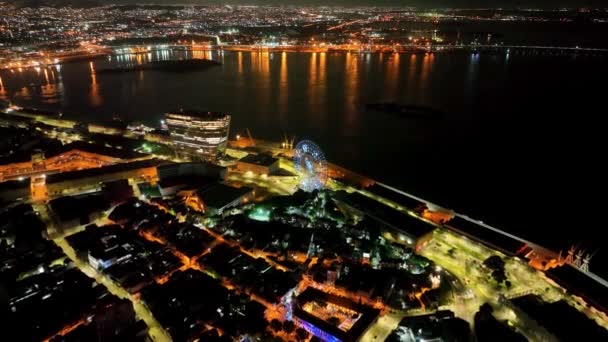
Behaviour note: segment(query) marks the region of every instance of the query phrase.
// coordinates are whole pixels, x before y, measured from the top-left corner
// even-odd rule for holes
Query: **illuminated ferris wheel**
[[[327,181],[327,164],[323,153],[319,147],[314,142],[307,140],[303,140],[297,144],[294,150],[294,167],[301,177],[300,188],[308,192],[315,190],[322,189]]]

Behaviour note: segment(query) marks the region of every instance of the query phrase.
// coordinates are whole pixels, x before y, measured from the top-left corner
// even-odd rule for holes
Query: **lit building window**
[[[165,114],[165,121],[173,142],[177,155],[181,158],[192,160],[201,160],[214,161],[223,156],[227,146],[231,116],[225,113],[178,110],[178,112]]]

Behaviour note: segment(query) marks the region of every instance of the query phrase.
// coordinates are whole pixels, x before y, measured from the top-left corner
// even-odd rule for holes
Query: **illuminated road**
[[[384,341],[390,334],[398,325],[402,318],[406,316],[404,313],[398,312],[391,312],[378,318],[364,333],[359,340],[361,342],[373,342]]]
[[[510,309],[498,301],[500,293],[507,297],[530,293],[536,294],[549,303],[564,298],[560,290],[554,287],[544,280],[542,273],[533,269],[526,264],[511,258],[505,258],[499,253],[479,244],[448,231],[437,231],[431,243],[426,246],[421,250],[420,254],[428,258],[466,283],[466,287],[473,291],[473,296],[462,293],[457,293],[456,303],[447,306],[459,317],[468,321],[473,324],[475,314],[483,303],[490,303],[494,309],[494,315],[501,320],[508,320],[514,327],[531,341],[551,341],[551,336],[532,321],[519,317]],[[505,268],[507,276],[512,285],[509,289],[504,286],[498,287],[493,280],[489,278],[489,271],[485,270],[481,265],[485,259],[492,255],[498,255],[504,258],[506,263]]]
[[[377,182],[377,184],[402,195],[418,200],[425,203],[431,208],[436,208],[443,211],[448,212],[463,219],[478,225],[482,229],[484,228],[524,243],[539,252],[556,257],[557,253],[551,251],[544,247],[479,221],[462,214],[456,213],[416,196],[384,184]],[[543,280],[539,284],[548,284],[544,274],[536,272],[527,265],[509,258],[508,257],[506,265],[506,271],[516,276],[519,281],[513,283],[512,290],[523,285],[533,288],[538,279]],[[594,309],[590,309],[585,305],[581,305],[581,300],[574,296],[568,295],[563,298],[576,308],[601,325],[608,328],[608,315]],[[604,286],[608,289],[608,281],[591,272],[584,272],[574,268],[583,274],[591,278]],[[561,292],[553,286],[548,286],[549,292],[544,293],[546,300],[551,301],[561,296],[555,294],[556,291]],[[407,209],[399,206],[375,196],[373,198],[400,210],[407,211]],[[461,240],[462,241],[469,240],[465,237],[454,235],[453,241]],[[491,251],[495,254],[501,254],[496,251]],[[536,286],[539,290],[543,286]],[[481,247],[475,249],[480,249]]]
[[[64,238],[68,236],[84,230],[85,226],[79,226],[71,227],[62,231],[59,231],[50,216],[48,206],[44,203],[34,203],[32,206],[46,226],[49,237],[55,244],[61,248],[64,253],[74,264],[79,270],[89,277],[94,279],[97,283],[105,286],[109,292],[121,298],[126,298],[132,302],[134,309],[138,316],[150,327],[149,334],[156,341],[171,341],[171,339],[161,326],[159,325],[145,305],[126,291],[86,263],[82,262],[76,255],[75,251]],[[113,207],[106,211],[102,217],[93,223],[102,226],[113,222],[108,220],[107,216],[113,209]]]
[[[544,247],[515,235],[492,226],[463,214],[458,213],[445,209],[438,205],[416,196],[379,182],[376,182],[376,184],[402,195],[425,203],[430,207],[438,208],[443,211],[452,213],[453,215],[477,225],[481,228],[484,228],[528,245],[532,248],[545,254],[548,254],[553,257],[557,257],[558,254]],[[591,272],[585,272],[581,271],[581,272],[604,286],[608,289],[608,281]],[[390,206],[395,207],[401,210],[407,211],[407,209],[391,203],[392,202],[381,199],[377,196],[370,196],[369,193],[361,192]],[[576,269],[580,271],[577,267]]]
[[[241,252],[255,259],[260,258],[264,259],[268,264],[278,270],[286,272],[290,270],[269,258],[270,254],[259,249],[246,250],[236,241],[226,239],[220,234],[200,224],[194,224],[197,228],[204,230],[214,238],[215,240],[201,255],[189,258],[184,255],[161,238],[148,233],[142,233],[139,235],[149,241],[168,246],[177,257],[181,259],[184,265],[180,270],[192,269],[206,274],[215,279],[219,280],[221,285],[229,290],[248,295],[251,300],[259,303],[266,307],[265,316],[268,322],[275,318],[284,323],[287,310],[281,305],[276,305],[255,294],[252,290],[244,286],[238,286],[225,277],[220,276],[213,271],[196,262],[201,257],[210,252],[213,247],[220,243],[224,243],[230,246],[239,248]],[[276,333],[272,331],[275,335],[283,337],[286,340],[293,340],[295,336],[295,332],[291,334],[283,332]],[[157,279],[161,283],[165,282],[169,279],[170,275]],[[298,321],[294,321],[296,327],[301,327]],[[151,202],[147,201],[148,204],[153,205]]]
[[[330,31],[338,29],[351,25],[364,22],[366,21],[362,19],[358,19],[360,20],[355,20],[347,22],[342,23],[338,25],[333,26],[328,28],[327,31]]]
[[[88,264],[81,261],[76,255],[75,251],[64,238],[59,238],[54,240],[55,244],[60,247],[63,251],[79,270],[89,277],[95,279],[96,282],[106,287],[110,293],[114,294],[120,298],[124,298],[129,300],[133,303],[133,307],[138,317],[144,321],[149,328],[149,336],[156,342],[167,342],[172,341],[171,337],[168,334],[156,320],[145,304],[140,300],[136,298],[108,278],[100,273]]]

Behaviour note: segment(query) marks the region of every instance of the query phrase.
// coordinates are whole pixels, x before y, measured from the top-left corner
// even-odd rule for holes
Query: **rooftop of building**
[[[30,194],[30,178],[25,178],[22,180],[17,180],[0,182],[0,204],[4,205],[11,202],[20,200],[23,198],[29,198]]]
[[[470,327],[469,323],[461,319],[455,317],[454,312],[447,310],[443,310],[430,314],[403,318],[398,327],[389,337],[387,341],[391,342],[396,341],[401,341],[401,335],[408,335],[403,333],[402,327],[410,330],[415,334],[416,340],[429,340],[465,341],[469,340],[470,331]]]
[[[249,154],[245,157],[239,160],[238,162],[258,165],[261,166],[269,166],[277,162],[279,160],[267,154],[259,153],[261,154]]]
[[[208,111],[193,109],[183,109],[172,111],[165,114],[165,116],[172,115],[180,115],[206,119],[223,119],[229,116],[229,113],[217,112]]]
[[[29,178],[25,178],[22,180],[12,180],[1,182],[0,183],[0,192],[6,191],[23,190],[29,190],[30,186],[30,180]]]
[[[46,184],[58,183],[66,181],[71,181],[84,178],[92,177],[120,172],[130,171],[144,168],[153,167],[169,162],[156,159],[144,160],[117,164],[103,167],[67,172],[52,174],[46,176]]]
[[[464,219],[460,217],[456,216],[444,225],[474,239],[494,249],[497,249],[509,255],[516,255],[526,245],[522,242],[489,229],[479,224]]]
[[[206,162],[200,161],[198,162],[175,163],[158,166],[158,174],[160,179],[164,180],[168,178],[179,177],[193,177],[198,176],[216,178],[222,178],[226,168],[221,166]]]
[[[197,194],[207,207],[216,208],[222,208],[250,192],[254,189],[247,187],[243,187],[237,188],[220,183],[215,184],[205,188],[197,190]]]
[[[545,272],[547,276],[574,294],[583,298],[591,305],[600,310],[608,312],[608,296],[605,295],[608,293],[608,288],[599,282],[593,279],[582,272],[569,265],[564,265],[564,266],[553,268]]]
[[[110,203],[106,198],[103,193],[99,192],[99,193],[90,194],[78,196],[67,196],[51,200],[49,204],[52,210],[61,221],[68,221],[74,219],[79,219],[84,220],[84,223],[88,223],[87,217],[92,213],[110,209]]]
[[[14,323],[2,325],[6,334],[10,336],[26,336],[30,340],[45,340],[59,331],[69,322],[75,321],[83,317],[87,317],[94,311],[99,299],[107,295],[107,290],[99,286],[94,286],[94,281],[75,268],[58,265],[49,268],[42,273],[30,276],[23,280],[14,282],[7,293],[11,294],[9,300],[13,307],[13,311],[7,317],[9,321]],[[78,293],[78,299],[74,301],[74,293]]]
[[[56,144],[46,144],[43,146],[38,146],[36,150],[32,149],[21,151],[10,156],[0,158],[0,165],[25,162],[31,161],[32,155],[39,152],[44,152],[45,158],[50,158],[56,156],[75,150],[111,157],[124,160],[142,158],[147,155],[127,149],[121,149],[113,148],[98,144],[93,144],[80,141],[73,142],[64,145]]]
[[[608,341],[608,331],[589,318],[583,313],[571,306],[563,300],[551,303],[544,302],[538,295],[527,295],[510,300],[513,304],[537,322],[553,335],[564,341]],[[563,322],[569,322],[565,325]]]
[[[391,226],[408,234],[416,238],[421,237],[433,231],[437,227],[433,224],[388,206],[358,192],[348,194],[341,193],[340,200],[348,205],[361,211],[373,219],[381,223]]]
[[[31,232],[38,231],[42,233],[42,231],[46,230],[46,226],[35,213],[33,207],[29,204],[20,204],[13,206],[7,206],[0,208],[0,238],[6,235],[14,235],[25,226]],[[0,265],[2,262],[3,258],[11,254],[7,252],[7,254],[0,256]],[[24,254],[17,255],[21,258]]]
[[[158,182],[158,187],[162,189],[166,189],[176,187],[181,189],[190,190],[199,189],[207,186],[211,183],[217,182],[215,178],[202,176],[192,175],[194,176],[184,176],[168,177],[163,179]]]
[[[376,318],[379,314],[379,310],[354,302],[347,298],[333,295],[311,287],[307,287],[297,298],[297,305],[294,313],[300,319],[309,323],[327,333],[331,335],[326,339],[333,337],[345,342],[352,341],[356,341]],[[302,309],[303,304],[311,301],[316,301],[330,303],[358,312],[362,315],[348,331],[344,331],[328,322]]]
[[[505,321],[497,319],[492,313],[493,309],[488,303],[484,303],[474,317],[474,330],[477,341],[494,341],[527,342],[528,339]],[[502,338],[497,339],[498,335]]]
[[[426,203],[418,200],[414,198],[401,194],[386,187],[382,185],[376,183],[366,188],[366,190],[372,193],[385,198],[389,200],[405,207],[411,210],[415,210],[422,207],[426,207]]]

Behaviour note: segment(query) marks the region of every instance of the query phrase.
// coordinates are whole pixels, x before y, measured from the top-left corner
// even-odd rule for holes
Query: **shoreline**
[[[346,54],[350,53],[361,54],[412,54],[416,55],[437,54],[451,54],[472,53],[477,55],[516,54],[531,54],[540,55],[547,54],[553,56],[559,55],[566,56],[578,55],[608,57],[608,49],[591,47],[550,46],[482,45],[438,45],[429,47],[396,45],[384,45],[366,46],[362,45],[352,46],[327,46],[323,47],[306,45],[274,46],[254,45],[215,45],[203,46],[181,45],[172,45],[162,49],[155,47],[149,50],[118,53],[111,50],[120,48],[116,46],[107,46],[104,51],[95,53],[85,53],[56,57],[54,61],[38,61],[38,59],[26,60],[20,57],[3,60],[0,66],[0,70],[14,70],[41,67],[49,67],[66,63],[88,60],[93,60],[112,55],[136,55],[161,50],[215,51],[275,53],[339,53]],[[121,49],[138,47],[138,45],[132,45]]]

